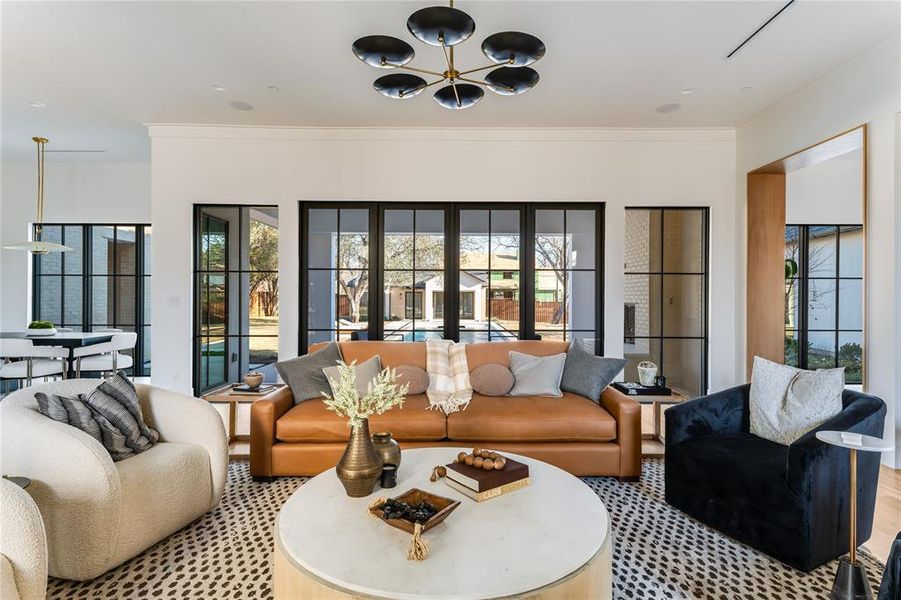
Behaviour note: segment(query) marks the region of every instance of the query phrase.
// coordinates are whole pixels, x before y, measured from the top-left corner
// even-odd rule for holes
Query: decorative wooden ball
[[[483,459],[482,468],[489,471],[494,469],[494,462],[492,459],[488,458],[487,459]]]
[[[473,448],[472,453],[473,456],[479,456],[481,452],[481,449],[477,448]]]
[[[503,457],[499,457],[499,458],[492,462],[495,470],[501,470],[505,467],[506,463],[506,459]]]
[[[482,468],[482,466],[484,461],[485,460],[480,457],[475,457],[474,459],[473,466],[477,468]]]
[[[465,452],[460,452],[457,457],[458,462],[464,462],[467,455]]]
[[[439,477],[445,477],[446,475],[446,467],[444,466],[438,466],[436,470],[437,473]]]
[[[466,455],[464,459],[465,464],[471,466],[474,464],[474,457],[471,455]]]
[[[495,460],[499,458],[500,457],[498,453],[492,451],[491,453],[490,451],[489,458],[492,458],[490,459]]]

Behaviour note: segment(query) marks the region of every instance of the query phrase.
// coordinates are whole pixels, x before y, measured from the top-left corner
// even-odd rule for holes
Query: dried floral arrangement
[[[339,363],[339,380],[332,385],[333,396],[323,392],[325,407],[348,419],[348,425],[352,428],[359,427],[363,421],[373,415],[379,415],[395,407],[402,406],[409,387],[406,383],[402,385],[397,385],[398,377],[394,368],[385,368],[368,384],[366,394],[360,397],[356,383],[356,360],[348,365],[342,361]]]

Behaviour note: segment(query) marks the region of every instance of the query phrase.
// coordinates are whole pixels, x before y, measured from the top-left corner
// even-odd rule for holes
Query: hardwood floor
[[[872,554],[884,562],[887,560],[893,540],[901,529],[901,470],[894,470],[882,465],[880,471],[876,507],[872,536],[864,545]]]

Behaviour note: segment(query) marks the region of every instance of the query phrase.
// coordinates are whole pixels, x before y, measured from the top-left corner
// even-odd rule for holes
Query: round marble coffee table
[[[449,463],[463,448],[444,447],[405,450],[396,489],[378,489],[368,498],[347,498],[333,468],[303,484],[282,507],[275,526],[274,591],[275,599],[336,598],[420,599],[425,598],[488,599],[527,596],[531,598],[581,598],[604,599],[612,597],[612,542],[608,512],[598,496],[579,479],[558,468],[536,460],[514,455],[510,456],[529,465],[531,480],[529,487],[478,504],[440,481],[429,482],[432,466]],[[367,507],[375,497],[394,497],[414,487],[463,502],[444,522],[424,534],[431,547],[431,556],[423,562],[407,561],[406,555],[411,536],[367,515]]]

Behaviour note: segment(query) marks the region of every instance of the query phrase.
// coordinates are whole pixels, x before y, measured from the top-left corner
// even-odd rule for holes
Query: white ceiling
[[[798,0],[730,60],[726,55],[784,4],[778,1],[658,2],[605,2],[457,0],[456,6],[476,19],[477,34],[457,48],[457,65],[472,67],[488,64],[478,47],[486,35],[501,30],[522,30],[539,36],[547,45],[547,55],[535,65],[542,78],[537,87],[521,97],[503,97],[488,93],[481,103],[463,112],[440,108],[427,93],[401,102],[382,97],[371,88],[372,81],[384,72],[361,64],[350,52],[350,44],[360,36],[382,32],[409,40],[418,54],[411,65],[443,71],[441,50],[416,42],[404,27],[408,14],[434,0],[401,1],[239,2],[3,2],[0,77],[2,88],[2,148],[4,160],[29,160],[33,152],[32,134],[50,137],[49,149],[104,149],[105,154],[54,154],[53,160],[147,160],[150,146],[143,122],[166,122],[314,126],[428,127],[709,127],[738,125],[899,32],[899,2]],[[683,104],[680,111],[660,115],[653,108],[672,101]],[[256,109],[248,112],[228,108],[228,101],[250,102]],[[47,108],[33,109],[27,102],[42,101]],[[227,86],[225,93],[212,90],[212,83]],[[697,89],[691,96],[679,93],[686,86]]]

